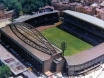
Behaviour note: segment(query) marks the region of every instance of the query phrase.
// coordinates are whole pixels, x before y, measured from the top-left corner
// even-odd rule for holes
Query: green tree
[[[17,0],[1,0],[0,2],[2,2],[5,6],[7,10],[11,10],[15,9],[16,14],[17,16],[21,13],[22,9],[22,7],[21,3]]]
[[[3,0],[0,0],[0,3],[3,3]]]
[[[0,78],[8,78],[11,74],[10,68],[6,65],[4,65],[0,67]]]
[[[15,10],[16,16],[19,16],[20,12],[21,14],[22,8],[22,7],[20,3],[16,3],[14,8]]]
[[[3,3],[5,6],[7,10],[11,10],[15,9],[15,10],[17,16],[20,15],[21,12],[28,14],[32,14],[32,12],[37,11],[38,11],[40,7],[43,7],[47,5],[51,5],[51,0],[0,0],[0,3]]]
[[[29,13],[30,14],[35,11],[38,11],[40,7],[45,7],[43,6],[50,5],[51,4],[51,0],[22,0],[20,1],[22,5],[22,9],[24,13]]]

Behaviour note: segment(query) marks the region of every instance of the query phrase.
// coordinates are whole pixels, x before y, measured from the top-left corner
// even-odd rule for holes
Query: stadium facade
[[[68,10],[64,11],[64,21],[60,27],[62,29],[80,38],[93,45],[96,45],[92,49],[86,50],[77,54],[70,56],[63,56],[61,50],[52,44],[37,30],[36,30],[34,26],[39,26],[40,24],[44,24],[50,22],[57,22],[59,18],[58,13],[58,11],[50,12],[49,13],[47,12],[37,15],[25,17],[20,19],[18,19],[13,23],[8,25],[0,30],[1,34],[1,40],[12,47],[14,49],[21,55],[32,63],[37,69],[43,73],[47,72],[48,71],[55,72],[59,72],[65,70],[63,71],[69,74],[67,75],[77,75],[84,74],[90,71],[95,68],[99,67],[102,62],[103,64],[104,56],[104,47],[103,49],[104,43],[103,44],[104,39],[103,32],[104,24],[102,20],[96,18],[85,14],[79,13],[72,11],[71,11]],[[89,22],[89,18],[91,19]],[[96,20],[97,22],[93,21]],[[85,18],[86,17],[88,18]],[[27,24],[28,23],[30,24]]]

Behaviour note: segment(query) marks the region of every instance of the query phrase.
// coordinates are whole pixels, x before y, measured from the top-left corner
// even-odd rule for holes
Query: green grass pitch
[[[93,47],[93,46],[76,37],[60,29],[56,27],[52,27],[54,28],[50,28],[45,30],[41,32],[51,43],[60,48],[61,44],[61,42],[65,41],[67,43],[67,47],[65,51],[64,50],[64,55],[67,56],[69,56],[82,51],[90,48]]]

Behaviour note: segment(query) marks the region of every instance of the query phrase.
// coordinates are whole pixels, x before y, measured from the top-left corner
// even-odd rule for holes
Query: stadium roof
[[[61,50],[54,46],[50,43],[46,40],[48,39],[45,39],[43,35],[40,34],[42,33],[40,33],[35,29],[32,28],[31,25],[24,23],[17,23],[13,24],[10,24],[10,26],[7,26],[1,29],[2,31],[3,32],[10,37],[22,47],[28,51],[29,52],[31,52],[28,54],[31,54],[35,56],[41,60],[45,59],[44,60],[44,61],[51,58],[50,54],[51,55],[55,55],[61,52]],[[31,29],[28,28],[30,27]]]
[[[71,56],[65,56],[66,60],[69,66],[70,65],[79,65],[85,63],[98,57],[102,55],[104,55],[104,43],[102,43],[88,50],[86,50]]]
[[[45,60],[50,59],[50,55],[49,55],[38,50],[32,47],[24,42],[14,34],[11,30],[9,26],[7,26],[1,29],[6,35],[7,35],[14,41],[20,45],[24,50],[25,48],[27,52],[28,51],[30,55],[35,56],[39,59],[42,60]],[[43,58],[44,58],[45,59],[43,59]]]
[[[93,16],[82,13],[77,12],[68,10],[65,10],[64,13],[66,13],[80,19],[95,25],[99,27],[104,28],[104,21],[100,19]]]
[[[13,22],[23,22],[28,20],[34,18],[44,15],[53,13],[60,12],[56,10],[53,11],[49,12],[44,12],[32,15],[25,15],[20,17],[14,20],[16,21]]]

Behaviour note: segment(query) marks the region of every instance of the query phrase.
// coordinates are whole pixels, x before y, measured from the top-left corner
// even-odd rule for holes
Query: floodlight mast
[[[61,41],[61,44],[62,54],[64,57],[64,51],[65,51],[67,47],[67,43],[63,41],[62,43]]]
[[[15,10],[14,8],[12,18],[12,22],[13,24],[14,18],[15,13],[14,15]]]

